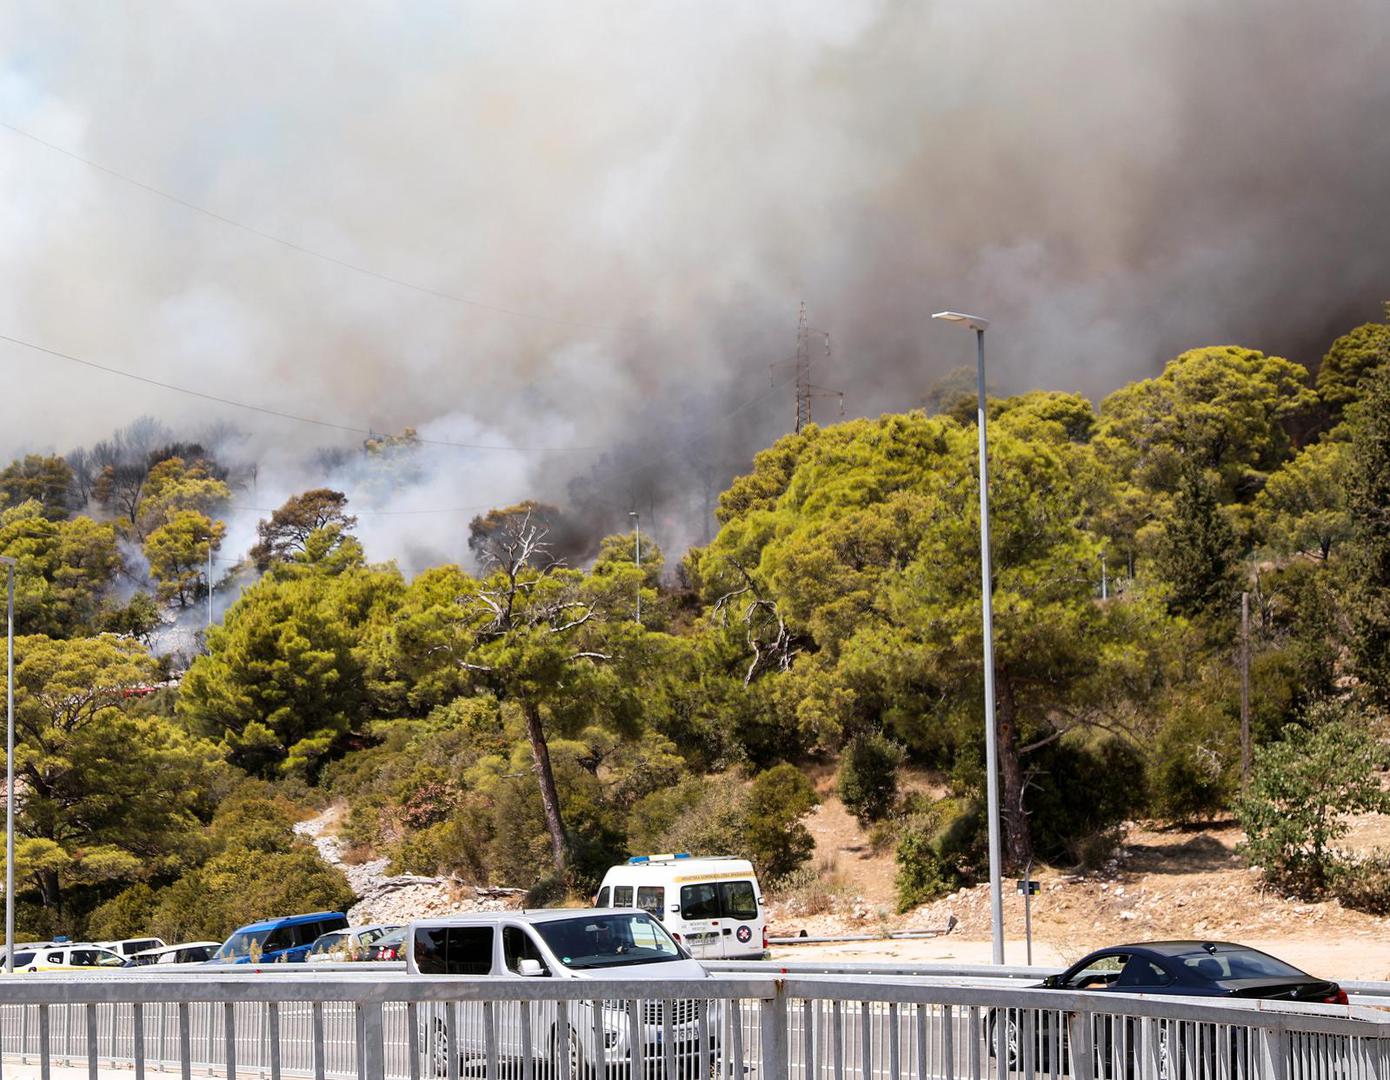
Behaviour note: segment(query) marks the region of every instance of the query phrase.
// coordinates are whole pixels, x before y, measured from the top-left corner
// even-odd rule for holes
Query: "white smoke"
[[[389,512],[570,496],[569,480],[582,478],[596,529],[626,526],[626,508],[647,509],[670,552],[704,532],[703,476],[719,484],[790,423],[790,389],[730,415],[766,389],[767,364],[791,352],[798,300],[833,337],[834,353],[816,381],[846,392],[852,414],[916,406],[934,378],[970,357],[968,341],[927,319],[940,306],[991,315],[991,378],[1005,391],[1038,384],[1102,394],[1191,345],[1237,341],[1314,362],[1332,335],[1373,316],[1390,290],[1386,265],[1390,8],[1371,0],[1346,0],[1334,14],[1297,0],[1145,0],[1058,5],[870,0],[860,3],[364,3],[92,5],[52,0],[0,7],[0,120],[289,243],[483,305],[447,300],[314,258],[190,211],[0,128],[0,333],[208,393],[358,428],[521,446],[607,447],[570,453],[427,451],[428,476],[405,491],[353,502],[370,555],[411,563],[461,555],[466,518]],[[222,419],[249,430],[243,454],[260,462],[255,504],[270,507],[301,487],[353,483],[302,468],[313,446],[361,438],[173,394],[0,342],[0,450],[70,449],[147,413],[182,431]],[[249,541],[252,516],[234,521],[228,549]]]

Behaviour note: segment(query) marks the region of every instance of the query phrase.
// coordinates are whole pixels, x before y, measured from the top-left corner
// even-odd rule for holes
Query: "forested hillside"
[[[335,798],[350,805],[344,834],[358,857],[388,856],[394,868],[527,888],[538,903],[586,892],[609,863],[633,850],[749,854],[769,883],[799,871],[813,847],[800,820],[817,800],[803,766],[838,761],[840,797],[899,859],[899,902],[910,907],[979,876],[984,862],[978,512],[973,397],[920,411],[804,429],[766,448],[720,497],[711,543],[679,554],[617,534],[585,552],[564,509],[528,502],[476,517],[469,528],[470,564],[405,569],[366,561],[348,496],[322,488],[301,493],[263,521],[250,552],[223,551],[226,512],[249,477],[210,443],[152,443],[150,425],[64,457],[25,456],[0,473],[0,552],[15,559],[19,934],[218,936],[250,917],[348,904],[347,882],[292,833],[291,822]],[[1179,822],[1237,813],[1250,834],[1250,858],[1292,888],[1378,909],[1390,903],[1390,865],[1336,854],[1337,810],[1380,809],[1381,710],[1390,689],[1390,324],[1371,323],[1336,340],[1317,371],[1243,347],[1197,348],[1099,402],[1043,390],[990,402],[999,743],[1007,861],[1074,865],[1105,857],[1120,821],[1140,817]],[[1252,783],[1242,796],[1239,642],[1241,593],[1249,593]],[[364,447],[381,485],[410,465],[410,434]],[[945,798],[899,793],[896,771],[906,763],[941,775]],[[236,599],[203,638],[201,609],[211,583]],[[173,622],[190,630],[187,652],[151,649]]]

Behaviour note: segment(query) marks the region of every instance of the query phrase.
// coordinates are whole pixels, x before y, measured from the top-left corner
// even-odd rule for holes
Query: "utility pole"
[[[1248,789],[1251,773],[1252,757],[1250,727],[1249,675],[1250,663],[1249,636],[1249,591],[1243,591],[1241,595],[1241,621],[1240,666],[1241,684],[1240,701],[1241,743],[1241,766],[1242,786]]]
[[[212,537],[208,538],[207,573],[207,625],[210,630],[213,623],[213,548]]]
[[[16,560],[11,557],[0,557],[0,562],[7,567],[7,711],[6,809],[5,960],[4,970],[7,974],[14,973],[14,842],[15,786],[14,763],[14,599]]]
[[[1100,556],[1101,582],[1102,593],[1101,594],[1102,600],[1108,600],[1108,573],[1104,553],[1102,552]]]
[[[640,514],[634,510],[628,514],[634,518],[635,540],[635,563],[640,572],[641,562],[640,529]],[[641,607],[641,594],[642,582],[639,575],[637,584],[636,607],[635,620],[638,625],[642,624]]]

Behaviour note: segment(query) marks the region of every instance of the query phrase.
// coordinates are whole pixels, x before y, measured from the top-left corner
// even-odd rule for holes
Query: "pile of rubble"
[[[347,912],[351,925],[408,922],[413,919],[478,911],[495,911],[520,907],[524,890],[473,886],[451,877],[432,877],[409,874],[387,875],[388,860],[381,858],[358,863],[344,862],[342,841],[325,833],[327,818],[322,815],[295,824],[295,831],[312,842],[326,863],[341,869],[359,901]]]

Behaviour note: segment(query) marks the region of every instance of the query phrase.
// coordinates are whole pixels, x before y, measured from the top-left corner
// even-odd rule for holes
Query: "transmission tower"
[[[813,401],[818,398],[824,399],[833,398],[838,399],[840,416],[844,416],[844,396],[842,392],[821,387],[811,382],[812,364],[812,336],[823,339],[825,359],[828,365],[831,353],[831,339],[828,332],[812,328],[808,325],[805,302],[801,301],[799,311],[796,353],[794,357],[796,421],[794,430],[798,433],[813,420]]]

